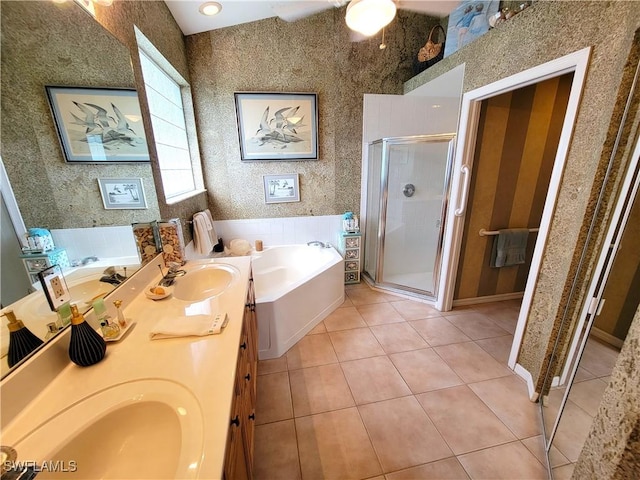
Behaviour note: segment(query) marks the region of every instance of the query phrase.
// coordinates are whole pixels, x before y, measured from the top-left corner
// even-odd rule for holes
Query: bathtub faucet
[[[126,278],[126,267],[124,267],[124,276],[117,273],[114,266],[111,266],[103,271],[103,275],[100,279],[101,282],[109,283],[115,286],[120,285]]]
[[[311,241],[306,244],[309,246],[318,246],[324,248],[325,248],[325,244],[323,242],[317,241]]]

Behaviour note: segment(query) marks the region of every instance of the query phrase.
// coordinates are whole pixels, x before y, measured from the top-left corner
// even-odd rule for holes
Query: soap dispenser
[[[106,344],[102,336],[95,331],[85,320],[83,315],[79,313],[77,305],[71,305],[72,314],[71,325],[71,337],[69,347],[69,356],[72,362],[80,366],[89,366],[99,362],[104,358],[106,350]]]
[[[8,353],[8,364],[10,368],[18,363],[38,347],[44,343],[42,340],[35,335],[24,325],[22,321],[17,319],[15,314],[12,310],[8,310],[0,315],[6,316],[9,322],[8,327],[10,333]]]

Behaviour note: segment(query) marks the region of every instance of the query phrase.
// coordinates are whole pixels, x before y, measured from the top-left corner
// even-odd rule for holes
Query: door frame
[[[542,257],[549,233],[551,221],[557,198],[577,115],[591,52],[591,46],[468,92],[463,95],[462,100],[459,131],[454,160],[451,199],[445,227],[445,246],[443,254],[439,290],[440,294],[436,301],[436,308],[441,311],[451,310],[464,228],[464,221],[467,205],[481,105],[483,100],[568,73],[574,73],[568,102],[546,198],[537,239],[533,255],[508,363],[509,367],[526,380],[530,396],[534,396],[534,386],[531,374],[516,362],[540,269]]]

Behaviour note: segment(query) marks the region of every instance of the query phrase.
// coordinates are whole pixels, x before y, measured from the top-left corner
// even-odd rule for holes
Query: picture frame
[[[264,193],[265,203],[268,204],[294,202],[300,202],[299,181],[299,175],[297,174],[289,174],[267,175],[263,175]]]
[[[490,18],[499,11],[500,0],[462,0],[454,10],[450,13],[446,38],[444,56],[445,58],[452,54],[461,48],[488,32],[490,25]]]
[[[316,93],[275,93],[253,92],[234,92],[237,123],[241,157],[241,161],[272,160],[287,161],[318,160],[318,113]]]
[[[103,203],[105,209],[146,209],[147,207],[142,178],[97,178]]]
[[[149,162],[150,160],[137,91],[133,89],[123,88],[102,88],[55,86],[45,86],[46,92],[65,162],[70,163],[87,163],[91,164],[114,163]]]

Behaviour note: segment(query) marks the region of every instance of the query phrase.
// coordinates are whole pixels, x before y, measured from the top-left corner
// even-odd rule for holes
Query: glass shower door
[[[426,140],[389,140],[383,170],[387,172],[386,186],[383,198],[384,217],[383,254],[382,265],[378,269],[379,278],[377,282],[399,286],[409,290],[435,297],[439,273],[445,212],[449,186],[449,168],[452,152],[453,140],[452,136],[440,136]]]
[[[367,196],[367,219],[365,229],[364,270],[375,283],[376,279],[376,274],[378,262],[378,250],[380,217],[381,199],[381,179],[382,165],[383,143],[374,143],[369,145],[368,151]]]

